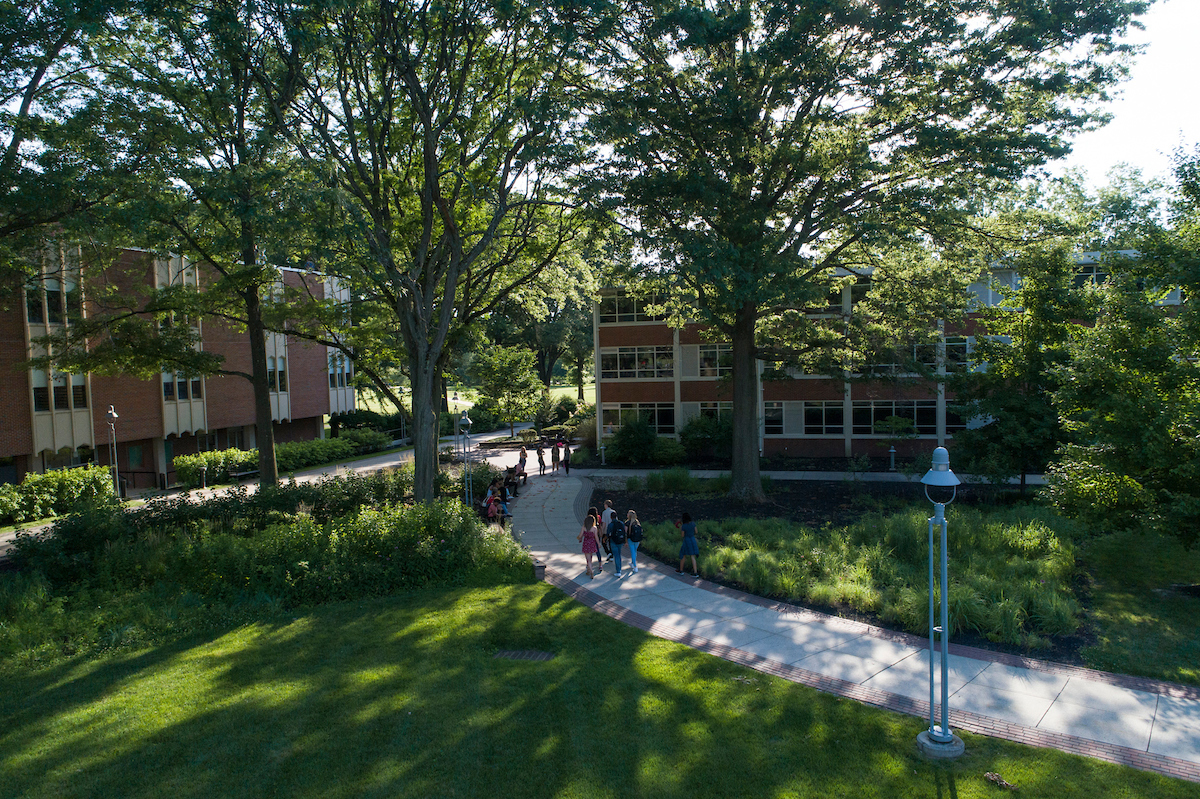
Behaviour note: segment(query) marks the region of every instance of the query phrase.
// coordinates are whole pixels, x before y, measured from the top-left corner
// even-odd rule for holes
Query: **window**
[[[778,401],[769,401],[764,403],[764,435],[782,435],[784,431],[784,425],[783,420],[784,416],[783,403]]]
[[[215,451],[217,448],[217,435],[214,431],[209,433],[202,433],[197,435],[197,451],[202,452]]]
[[[276,358],[272,356],[267,358],[267,383],[269,391],[273,392],[277,391],[276,372]]]
[[[69,387],[62,378],[56,378],[56,383],[53,388],[54,410],[70,410],[70,400]]]
[[[605,403],[602,410],[602,422],[605,435],[610,434],[622,426],[639,418],[644,419],[660,435],[675,435],[675,407],[673,403]]]
[[[128,465],[132,468],[139,468],[144,465],[143,456],[143,447],[140,445],[129,445],[127,451]]]
[[[716,419],[720,418],[731,419],[733,411],[732,406],[732,402],[700,402],[700,415]]]
[[[891,416],[909,420],[913,426],[913,432],[922,435],[935,435],[937,431],[937,400],[916,400],[876,401],[853,401],[852,432],[856,435],[887,435],[892,427]],[[965,423],[957,414],[947,413],[946,428],[948,432],[965,429]]]
[[[72,384],[72,403],[73,407],[78,409],[88,407],[87,396],[87,388],[85,383]]]
[[[165,401],[174,401],[175,397],[175,383],[173,375],[164,375],[163,386],[163,395]]]
[[[176,374],[177,388],[177,398],[181,401],[187,400],[189,396],[188,387],[188,381],[182,374]]]
[[[44,324],[45,320],[42,291],[39,285],[26,285],[26,298],[27,318],[28,324]]]
[[[1077,289],[1087,285],[1100,285],[1106,281],[1109,275],[1105,265],[1101,264],[1087,264],[1078,267],[1075,275],[1073,279],[1073,284]]]
[[[63,294],[59,283],[55,280],[47,281],[46,296],[47,321],[51,324],[61,324],[64,318],[63,309]]]
[[[657,346],[655,347],[623,347],[601,351],[601,379],[662,378],[674,377],[674,354],[672,346]]]
[[[843,403],[839,400],[830,401],[804,402],[804,434],[809,435],[842,435],[844,418]]]
[[[701,344],[699,348],[699,375],[703,377],[717,377],[732,374],[732,348],[730,344]]]
[[[191,394],[193,399],[201,399],[203,396],[203,382],[201,378],[193,378],[191,381]]]
[[[649,313],[646,308],[652,305],[661,305],[664,297],[657,295],[647,298],[634,298],[622,292],[601,297],[599,311],[599,323],[604,324],[622,322],[640,322],[661,321],[665,319],[666,315]]]
[[[226,437],[228,448],[243,450],[244,448],[244,431],[240,428],[227,430]]]
[[[282,357],[278,359],[277,377],[278,391],[285,394],[288,390],[287,383],[287,377],[286,358]]]

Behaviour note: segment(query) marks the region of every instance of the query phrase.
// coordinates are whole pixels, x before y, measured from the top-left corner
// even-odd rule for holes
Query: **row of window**
[[[852,402],[851,432],[855,435],[903,435],[907,433],[934,436],[937,432],[937,400],[857,400]],[[645,420],[661,435],[675,434],[675,407],[673,403],[611,403],[603,405],[601,418],[605,436],[637,418]],[[787,405],[802,405],[804,435],[844,435],[844,406],[841,400],[787,403]],[[763,431],[765,435],[783,435],[785,430],[785,403],[780,401],[763,402]],[[700,403],[700,415],[716,418],[732,415],[732,403],[726,402]],[[946,430],[951,433],[966,429],[966,424],[958,415],[946,412]]]
[[[646,346],[644,347],[620,347],[613,351],[601,351],[601,376],[605,379],[640,378],[669,378],[674,376],[674,365],[673,346]]]
[[[621,427],[640,418],[646,421],[660,435],[675,435],[675,407],[673,403],[622,403],[618,404],[604,404],[601,419],[605,436],[611,434]]]
[[[609,347],[601,351],[601,379],[637,379],[674,377],[675,363],[673,346]],[[700,344],[698,348],[698,365],[694,364],[692,368],[700,377],[721,377],[732,373],[732,350],[730,344]]]
[[[29,324],[62,324],[71,317],[79,318],[82,314],[82,295],[77,286],[67,286],[65,292],[62,283],[55,279],[47,279],[43,282],[32,282],[26,285],[25,293],[27,320]]]
[[[71,386],[61,385],[56,385],[51,388],[44,386],[34,386],[33,391],[33,399],[34,411],[41,412],[48,412],[52,409],[59,410],[84,409],[88,407],[87,396],[87,388],[84,384]]]
[[[925,435],[937,434],[937,400],[856,400],[852,403],[851,432],[855,435],[876,435],[901,434],[908,432]],[[842,435],[844,431],[844,404],[840,400],[803,402],[804,426],[804,435]],[[959,416],[948,411],[946,415],[946,431],[952,432],[966,429],[965,421]],[[778,432],[782,434],[782,409],[780,409],[780,427]]]
[[[163,374],[163,393],[164,401],[186,401],[190,399],[203,399],[203,380],[198,378],[189,379],[181,374]]]
[[[353,372],[352,364],[343,353],[330,354],[329,379],[329,386],[331,389],[352,386]]]
[[[632,297],[622,293],[602,297],[599,306],[599,320],[600,324],[623,322],[639,322],[662,321],[667,317],[661,314],[653,314],[647,311],[647,307],[655,305],[661,305],[664,300],[660,297],[653,297],[644,299]]]

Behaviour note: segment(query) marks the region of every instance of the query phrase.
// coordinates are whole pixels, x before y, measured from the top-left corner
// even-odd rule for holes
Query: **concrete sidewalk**
[[[835,694],[927,719],[929,715],[928,640],[802,609],[676,574],[673,568],[639,557],[639,573],[616,580],[610,563],[593,581],[586,576],[584,559],[576,538],[591,495],[591,482],[584,477],[560,473],[532,478],[512,507],[514,533],[546,567],[546,580],[594,609],[663,638],[679,641],[702,651]],[[1043,747],[1050,747],[1200,782],[1200,689],[1044,662],[952,644],[949,659],[950,727]]]

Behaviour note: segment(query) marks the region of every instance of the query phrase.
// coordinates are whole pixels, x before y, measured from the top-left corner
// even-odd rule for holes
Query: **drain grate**
[[[500,650],[494,656],[494,658],[503,659],[541,661],[546,661],[550,660],[554,657],[553,653],[534,650]]]

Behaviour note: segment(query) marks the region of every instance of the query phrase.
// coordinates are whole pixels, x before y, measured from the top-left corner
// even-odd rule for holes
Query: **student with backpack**
[[[624,522],[614,514],[612,520],[607,529],[607,533],[612,552],[614,563],[615,576],[619,579],[625,576],[622,572],[621,555],[621,548],[626,542],[627,534]]]
[[[636,558],[638,546],[643,539],[643,531],[636,514],[635,510],[629,510],[627,516],[625,525],[628,544],[630,553],[631,573],[636,573],[639,571]]]

